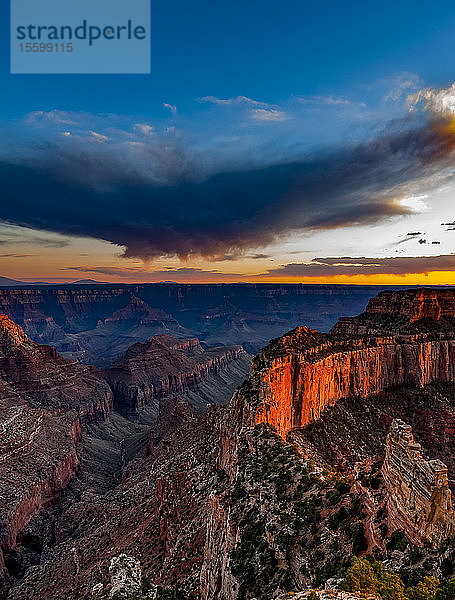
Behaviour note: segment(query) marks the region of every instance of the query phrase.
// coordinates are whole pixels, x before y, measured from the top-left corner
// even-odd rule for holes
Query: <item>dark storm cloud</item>
[[[70,266],[61,270],[71,270],[83,273],[95,273],[117,277],[131,281],[161,281],[172,280],[178,282],[207,281],[227,281],[232,282],[239,281],[245,278],[245,275],[240,273],[224,273],[215,269],[208,270],[194,267],[167,268],[160,270],[150,271],[137,267],[122,268],[116,267],[95,266],[91,267],[83,266]]]
[[[337,257],[315,258],[309,263],[291,263],[278,268],[269,270],[263,277],[326,277],[344,275],[376,275],[383,274],[392,275],[423,274],[434,271],[455,271],[455,255],[441,255],[439,256],[402,257],[379,258],[355,257]]]
[[[204,158],[168,141],[153,142],[152,146],[136,144],[127,153],[125,145],[109,145],[105,136],[76,140],[66,139],[58,145],[43,144],[35,154],[22,151],[20,156],[0,162],[0,219],[8,223],[66,235],[86,236],[106,240],[123,247],[127,257],[181,256],[231,257],[266,245],[287,234],[310,229],[325,229],[376,222],[387,217],[410,212],[396,200],[409,191],[408,187],[431,175],[445,163],[453,148],[453,140],[444,128],[432,124],[411,130],[399,131],[366,144],[333,153],[256,168],[235,169],[214,173],[215,167],[204,162]]]

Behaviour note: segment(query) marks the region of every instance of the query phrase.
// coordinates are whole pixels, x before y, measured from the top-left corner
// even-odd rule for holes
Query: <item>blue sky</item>
[[[455,4],[447,2],[419,3],[301,2],[187,2],[172,0],[160,3],[152,1],[151,46],[151,75],[9,75],[9,19],[7,2],[0,7],[0,178],[5,196],[0,211],[0,274],[23,279],[65,280],[86,277],[125,281],[168,279],[187,281],[240,280],[328,280],[332,277],[379,276],[376,281],[395,283],[406,274],[425,277],[425,257],[435,273],[444,271],[445,282],[452,270],[452,156],[420,169],[425,151],[435,150],[429,113],[409,112],[408,96],[426,87],[452,97],[455,93],[450,87],[455,77]],[[394,149],[384,152],[384,139]],[[375,258],[385,259],[384,265],[373,264]]]
[[[360,88],[402,72],[417,73],[428,85],[445,85],[452,79],[455,66],[452,58],[455,29],[455,6],[449,2],[426,3],[422,2],[306,2],[294,0],[254,2],[239,1],[217,2],[170,0],[159,2],[152,0],[152,75],[98,76],[9,76],[9,60],[8,1],[1,5],[2,45],[0,79],[0,109],[4,119],[17,118],[30,111],[57,109],[128,114],[133,112],[153,118],[164,118],[163,102],[177,105],[186,115],[197,109],[196,98],[211,95],[224,98],[242,95],[272,103],[279,102],[293,95],[360,94]]]

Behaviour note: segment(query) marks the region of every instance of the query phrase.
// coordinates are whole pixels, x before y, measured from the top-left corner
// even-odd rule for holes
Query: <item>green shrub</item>
[[[406,595],[409,600],[433,600],[435,596],[437,590],[439,586],[439,580],[435,577],[425,576],[423,580],[413,587],[407,588]]]
[[[350,592],[359,592],[367,594],[377,594],[378,590],[378,581],[371,564],[366,559],[359,558],[354,560],[354,561],[347,571],[346,575],[341,585],[342,590]]]

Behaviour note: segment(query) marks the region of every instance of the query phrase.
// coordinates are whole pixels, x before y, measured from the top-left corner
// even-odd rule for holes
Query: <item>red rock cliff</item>
[[[364,313],[356,317],[341,318],[333,328],[331,333],[354,335],[364,335],[388,332],[393,333],[419,331],[455,331],[455,291],[451,289],[431,289],[423,288],[403,291],[383,291],[370,300]]]
[[[260,399],[255,409],[255,422],[273,424],[284,438],[291,429],[302,427],[319,418],[323,410],[345,397],[356,396],[366,397],[391,387],[406,384],[422,386],[436,380],[455,381],[455,339],[449,334],[432,339],[429,334],[358,338],[340,338],[336,336],[319,334],[304,328],[298,328],[260,353],[253,363],[253,368],[260,391]]]
[[[382,469],[388,493],[387,510],[390,530],[400,529],[406,531],[408,536],[418,545],[422,545],[425,541],[436,547],[453,534],[455,527],[455,516],[448,481],[447,466],[439,460],[425,460],[421,453],[421,447],[414,439],[411,427],[397,419],[392,422],[386,445],[386,457]]]

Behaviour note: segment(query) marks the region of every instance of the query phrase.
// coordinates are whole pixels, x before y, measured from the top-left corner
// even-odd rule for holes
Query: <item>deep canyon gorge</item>
[[[283,312],[290,293],[296,305],[309,294],[283,288],[255,290],[248,314],[241,319],[226,298],[221,302],[230,325],[220,322],[221,309],[203,317],[233,341],[233,323],[242,322],[243,332],[235,345],[209,344],[217,335],[208,327],[202,341],[193,335],[197,320],[178,286],[167,286],[165,294],[182,304],[177,326],[138,296],[124,300],[125,290],[111,291],[3,290],[0,329],[0,492],[1,596],[7,600],[88,599],[109,592],[109,564],[119,555],[136,558],[158,597],[234,600],[278,598],[280,594],[318,588],[343,576],[353,555],[384,561],[411,581],[420,568],[440,578],[455,575],[455,552],[449,542],[455,533],[455,520],[451,496],[455,480],[455,291],[446,288],[381,291],[358,317],[344,315],[323,334],[303,323],[271,341],[252,358],[247,340],[259,298]],[[49,344],[54,333],[57,349],[70,338],[95,350],[98,332],[106,344],[105,327],[130,347],[93,366],[86,365],[86,349],[79,363],[68,358],[82,352],[74,346],[62,358],[55,348],[37,343],[41,335]],[[160,328],[148,339],[136,339],[142,323],[145,333],[158,322]],[[260,329],[254,329],[257,343],[268,318],[263,304]],[[329,302],[338,302],[344,292],[337,290]],[[123,297],[114,311],[113,297]]]

